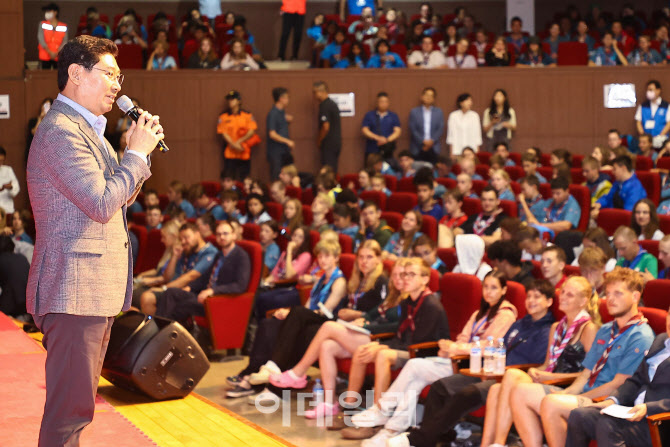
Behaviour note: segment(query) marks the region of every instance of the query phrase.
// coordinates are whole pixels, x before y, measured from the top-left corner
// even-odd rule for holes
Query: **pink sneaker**
[[[302,389],[306,387],[307,383],[306,376],[295,378],[295,374],[290,373],[291,369],[278,374],[274,374],[270,376],[269,380],[271,384],[279,388],[285,388]]]
[[[334,416],[339,413],[339,409],[338,405],[329,404],[324,402],[318,404],[315,408],[305,411],[304,418],[311,419],[319,419],[330,416]]]

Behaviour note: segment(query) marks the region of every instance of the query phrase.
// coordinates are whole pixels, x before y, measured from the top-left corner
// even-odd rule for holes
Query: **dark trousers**
[[[286,162],[291,159],[291,154],[289,150],[287,149],[280,150],[275,149],[267,151],[267,160],[269,164],[271,181],[277,180],[282,167],[286,165],[291,163]]]
[[[600,409],[592,407],[581,407],[571,411],[568,421],[568,433],[565,447],[589,446],[591,440],[596,440],[599,447],[639,447],[652,445],[647,420],[635,422],[600,414]]]
[[[459,374],[441,379],[432,384],[428,395],[424,403],[424,415],[420,428],[411,429],[408,437],[410,444],[415,447],[434,447],[440,438],[451,430],[462,417],[484,405],[488,391],[495,381],[489,381],[483,382],[479,379]]]
[[[258,322],[259,322],[266,317],[266,313],[270,310],[287,307],[300,306],[300,297],[298,291],[293,288],[279,288],[262,291],[257,295],[254,306],[254,314]]]
[[[239,181],[243,181],[249,175],[250,171],[250,160],[245,160],[224,158],[224,169],[223,171],[225,176],[229,176],[234,179]]]
[[[304,14],[290,13],[282,13],[282,28],[280,40],[279,57],[281,60],[285,60],[285,53],[286,47],[291,30],[293,30],[293,49],[292,58],[297,59],[302,36],[304,21]]]
[[[338,165],[340,152],[340,148],[333,148],[323,147],[320,149],[321,153],[321,166],[328,165],[332,167],[335,173],[339,172],[338,171]]]
[[[57,66],[58,62],[53,60],[48,60],[50,61],[40,61],[41,69],[47,70],[50,69],[55,69],[59,68]]]
[[[249,354],[249,364],[238,374],[241,376],[246,376],[258,371],[262,365],[263,365],[271,358],[274,347],[278,338],[278,335],[283,322],[274,318],[269,318],[258,321],[258,327],[256,331],[251,351]]]
[[[437,161],[437,154],[434,150],[430,149],[430,150],[425,151],[421,149],[417,155],[416,153],[415,160],[428,162],[434,165]]]
[[[44,316],[34,316],[35,322],[44,335],[43,344],[48,353],[45,367],[46,377],[46,401],[40,430],[39,447],[62,446],[78,446],[81,432],[93,419],[95,407],[95,399],[101,370],[114,317],[80,316],[65,314],[48,314]]]
[[[181,322],[185,321],[192,316],[205,316],[204,305],[199,302],[195,293],[185,291],[179,288],[168,288],[157,301],[156,316],[162,317]]]

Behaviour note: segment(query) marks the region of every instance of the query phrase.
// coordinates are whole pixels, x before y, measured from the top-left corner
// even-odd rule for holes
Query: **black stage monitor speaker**
[[[178,323],[164,318],[147,316],[137,312],[129,312],[116,319],[112,327],[109,345],[103,365],[102,376],[117,386],[134,391],[139,391],[155,399],[159,400],[184,397],[190,393],[208,370],[210,366],[208,359],[196,341],[185,328]]]

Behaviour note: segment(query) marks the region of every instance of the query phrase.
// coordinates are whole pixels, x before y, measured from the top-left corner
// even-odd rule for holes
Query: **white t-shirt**
[[[464,148],[469,146],[477,151],[478,147],[482,145],[482,131],[480,118],[478,114],[471,110],[464,113],[459,109],[450,113],[447,123],[447,134],[446,143],[451,145],[451,155],[461,155]]]

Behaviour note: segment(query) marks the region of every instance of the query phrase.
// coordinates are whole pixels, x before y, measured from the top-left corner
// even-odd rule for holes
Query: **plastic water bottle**
[[[312,389],[313,397],[313,405],[316,406],[321,403],[324,402],[324,389],[323,387],[320,379],[316,379],[314,385]]]
[[[505,373],[506,359],[506,349],[503,338],[499,338],[495,356],[495,362],[494,373],[497,375],[502,375]]]
[[[473,373],[480,373],[482,365],[482,352],[480,339],[477,335],[473,339],[473,344],[470,351],[470,371]]]
[[[483,361],[483,372],[486,374],[492,374],[494,370],[494,366],[495,346],[493,336],[488,336],[484,350]]]

